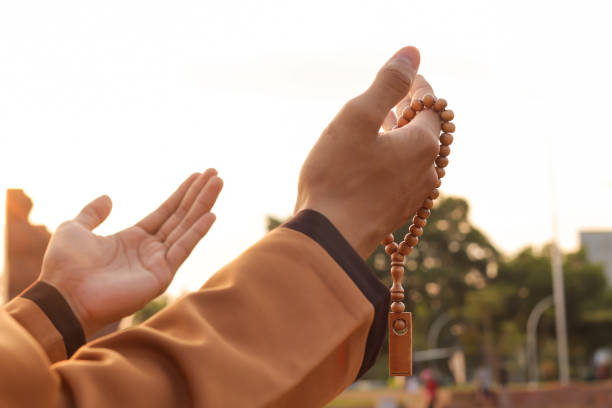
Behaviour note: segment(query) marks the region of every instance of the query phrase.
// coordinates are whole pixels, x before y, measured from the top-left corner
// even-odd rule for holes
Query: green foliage
[[[139,324],[145,321],[154,315],[168,305],[169,301],[167,296],[162,295],[147,304],[140,310],[133,315],[132,322],[133,325]]]
[[[285,221],[278,218],[272,216],[268,216],[266,221],[267,223],[267,230],[270,231],[276,228],[282,224]]]
[[[596,348],[609,344],[609,336],[604,334],[610,321],[606,319],[600,320],[603,315],[612,318],[612,300],[601,265],[589,264],[583,250],[565,255],[563,265],[567,320],[571,362],[574,367],[583,367],[589,364],[589,357]],[[516,293],[511,297],[506,311],[495,317],[501,321],[514,321],[520,328],[525,328],[529,314],[537,302],[552,294],[552,281],[550,257],[550,247],[546,247],[539,251],[528,247],[500,267],[499,281],[516,288]],[[540,346],[544,351],[540,355],[540,362],[548,361],[545,366],[555,366],[556,352],[554,316],[551,309],[542,319],[539,332]],[[589,320],[585,316],[596,317]],[[511,358],[506,354],[505,358]]]

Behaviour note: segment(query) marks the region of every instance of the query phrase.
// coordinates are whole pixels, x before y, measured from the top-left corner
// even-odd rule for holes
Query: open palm
[[[44,258],[40,279],[54,285],[64,296],[79,318],[87,336],[102,327],[136,311],[167,288],[178,268],[215,221],[215,216],[210,212],[222,188],[222,181],[212,168],[201,174],[193,174],[155,211],[133,226],[110,236],[98,236],[91,231],[105,220],[110,212],[112,204],[107,196],[99,197],[86,206],[75,219],[61,224],[52,238]]]

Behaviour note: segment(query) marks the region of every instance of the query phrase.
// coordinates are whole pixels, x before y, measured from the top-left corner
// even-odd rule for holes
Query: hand
[[[193,174],[156,210],[134,226],[109,236],[98,236],[91,231],[104,221],[110,213],[112,204],[108,196],[101,196],[87,205],[76,218],[60,225],[50,242],[44,258],[40,279],[55,286],[63,295],[79,319],[87,337],[104,326],[136,311],[167,288],[178,268],[215,221],[215,217],[210,211],[222,188],[222,182],[213,168],[201,174]]]
[[[398,129],[391,129],[395,123],[395,116],[392,110],[396,105],[399,112],[409,103],[412,97],[421,97],[427,93],[434,94],[428,83],[420,76],[415,79],[420,60],[419,51],[413,47],[404,47],[382,67],[373,83],[364,93],[348,102],[323,132],[304,163],[299,177],[298,194],[295,210],[312,209],[324,214],[339,230],[356,251],[365,259],[385,236],[402,225],[412,216],[435,187],[438,180],[434,167],[434,161],[439,151],[440,122],[436,114],[429,111],[422,112],[406,126]],[[387,131],[379,133],[382,124]]]

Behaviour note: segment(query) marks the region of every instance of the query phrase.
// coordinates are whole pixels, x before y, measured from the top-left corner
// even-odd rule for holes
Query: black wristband
[[[44,312],[63,338],[68,359],[81,346],[86,342],[83,329],[78,319],[61,293],[53,286],[42,281],[39,281],[19,296],[30,300],[37,304],[42,311]]]

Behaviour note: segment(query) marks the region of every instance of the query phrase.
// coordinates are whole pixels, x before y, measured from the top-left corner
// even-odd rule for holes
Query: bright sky
[[[132,224],[157,206],[190,172],[216,167],[226,184],[215,210],[218,221],[177,275],[171,290],[195,289],[215,271],[264,234],[266,213],[285,217],[292,211],[300,165],[318,136],[345,101],[367,87],[381,64],[404,44],[421,48],[423,73],[456,113],[458,129],[443,190],[470,199],[473,219],[498,246],[510,253],[528,244],[541,244],[551,239],[549,163],[552,153],[562,246],[568,250],[577,246],[578,229],[612,229],[612,177],[606,158],[612,147],[608,102],[612,94],[610,40],[612,32],[608,2],[596,1],[367,1],[214,1],[98,1],[4,1],[0,17],[0,186],[23,188],[35,203],[32,219],[53,229],[64,219],[72,218],[85,203],[104,192],[114,199],[114,211],[98,232],[107,234]]]

